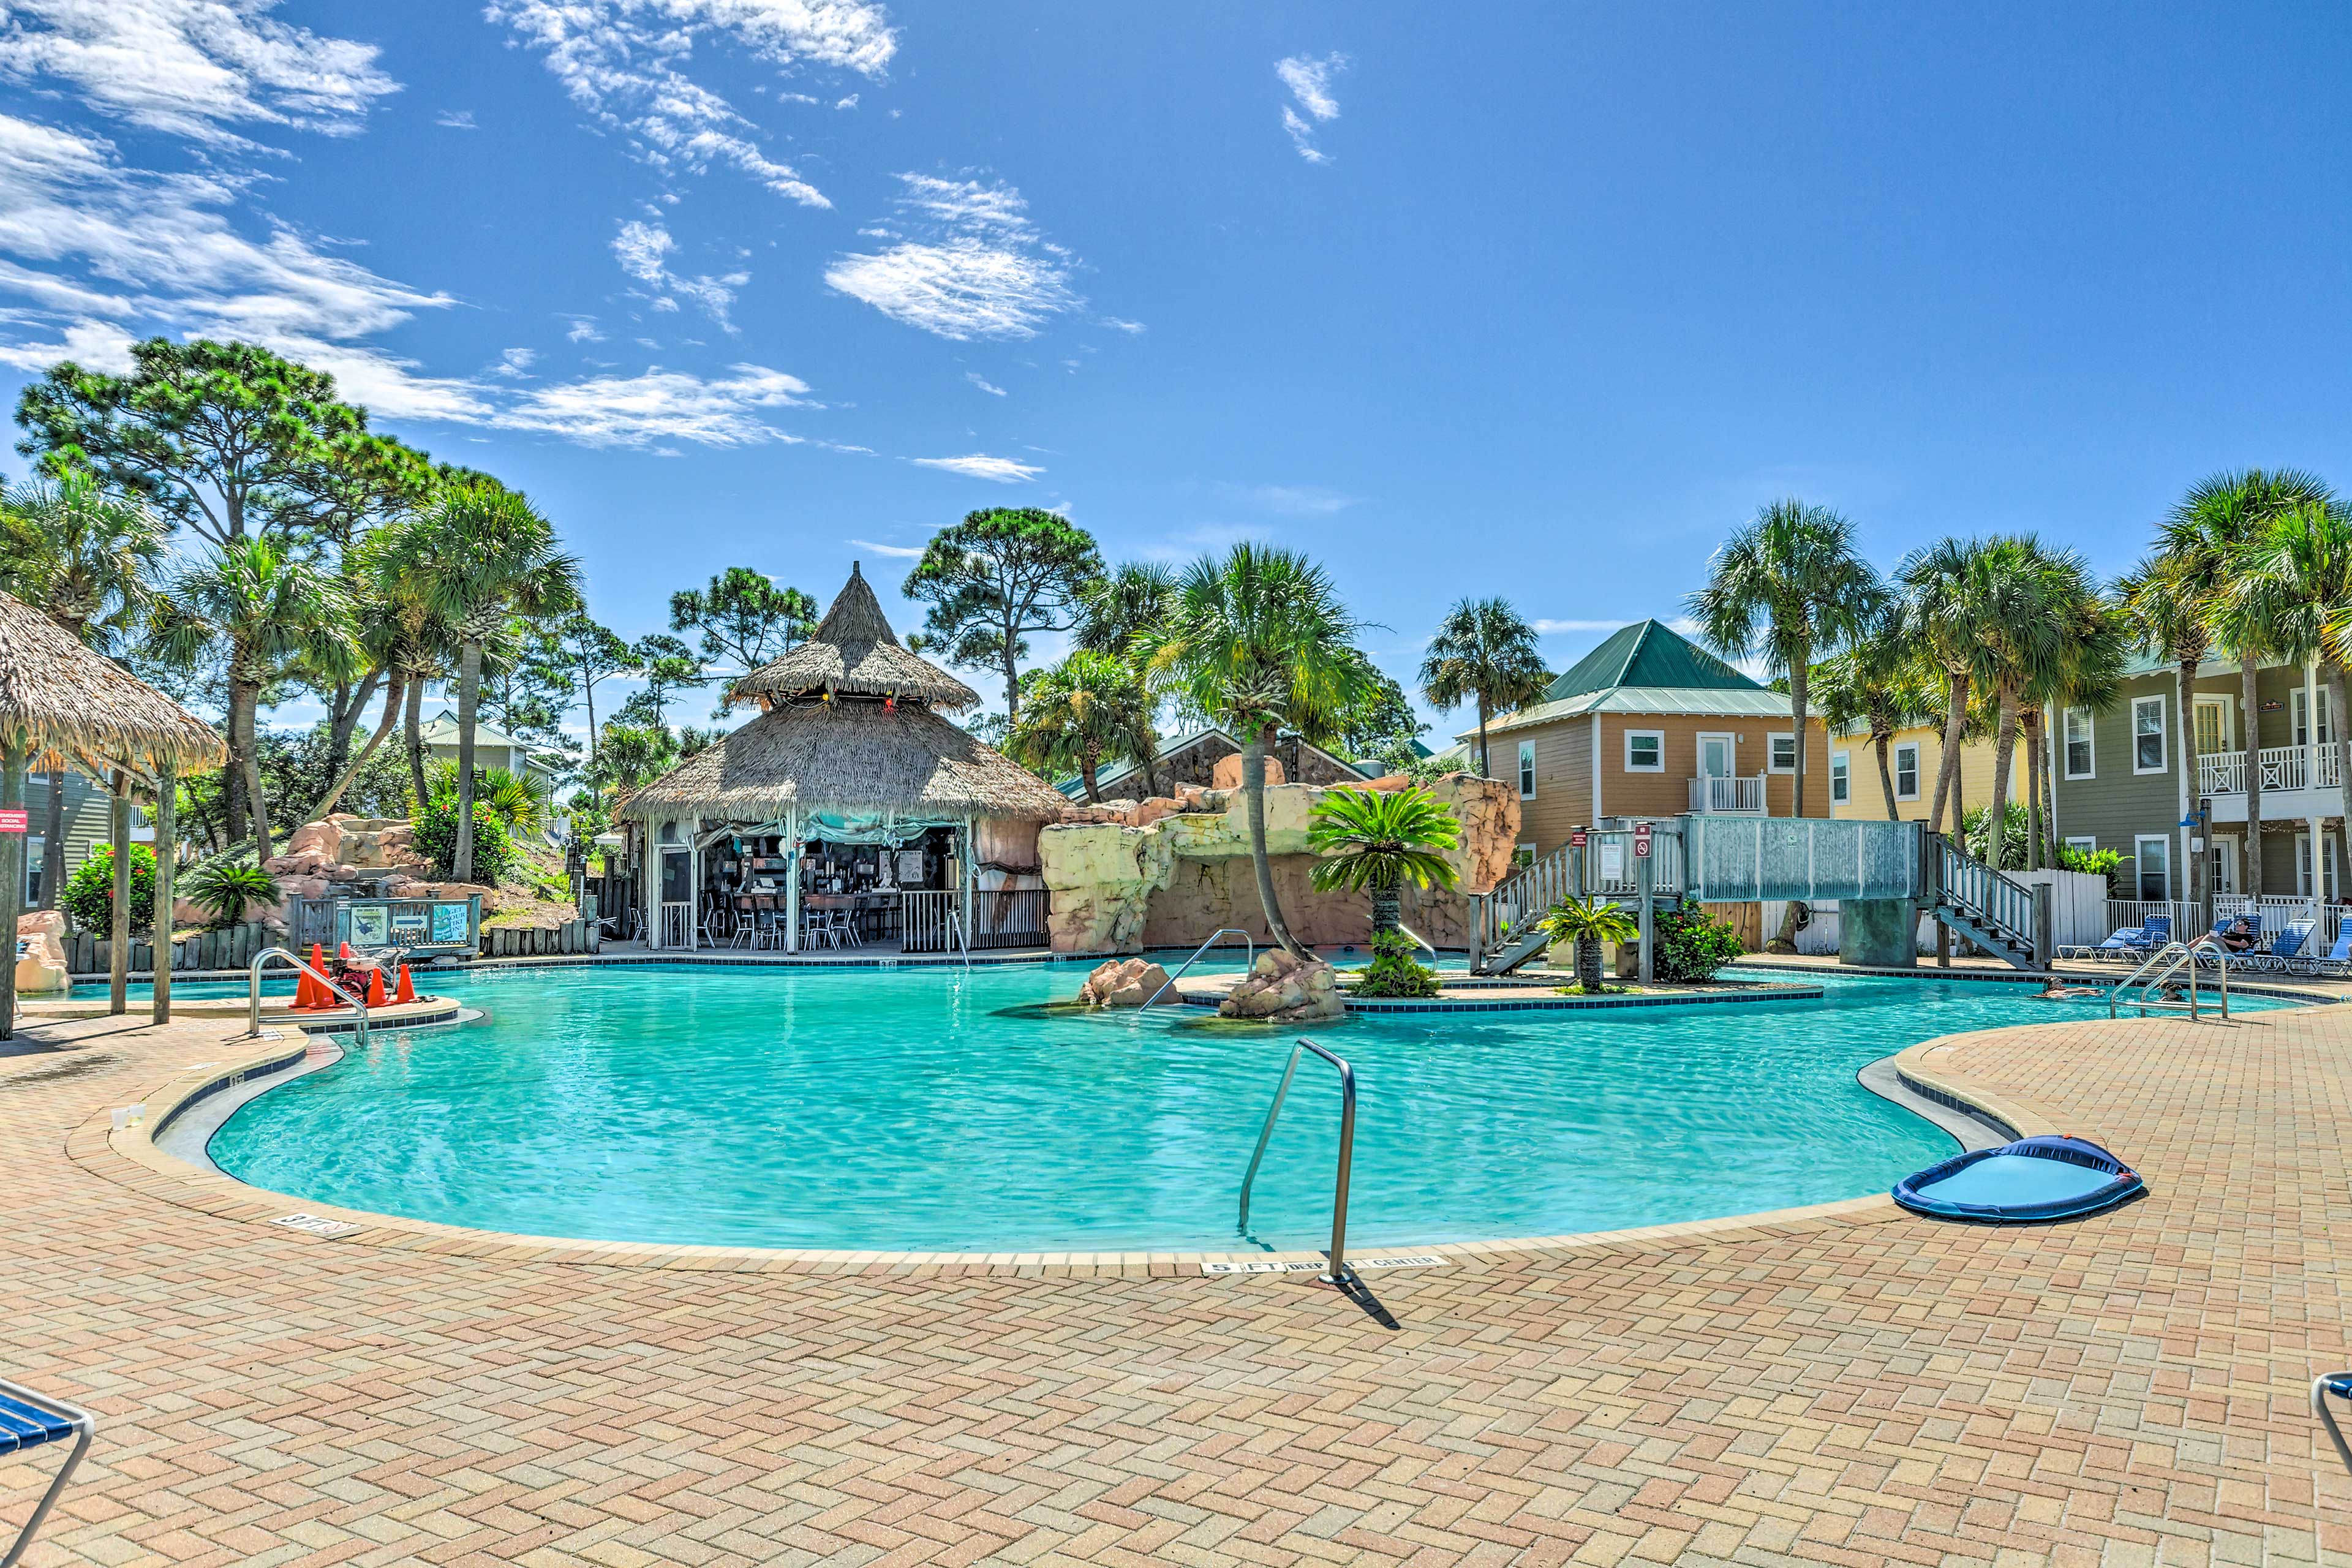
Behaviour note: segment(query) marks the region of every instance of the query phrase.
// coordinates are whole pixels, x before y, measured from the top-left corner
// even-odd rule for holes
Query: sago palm
[[[1310,813],[1307,843],[1318,857],[1310,872],[1311,885],[1318,891],[1369,892],[1375,934],[1394,930],[1400,925],[1400,895],[1402,886],[1454,888],[1459,880],[1454,868],[1440,852],[1457,847],[1461,827],[1453,811],[1423,788],[1415,786],[1392,791],[1335,789],[1326,794]]]
[[[457,803],[451,879],[468,881],[473,872],[473,804],[476,797],[475,754],[485,647],[514,616],[544,617],[569,612],[580,604],[581,576],[577,561],[560,548],[552,525],[520,494],[485,479],[452,486],[425,513],[388,528],[384,566],[409,599],[448,622],[457,637],[458,710]]]
[[[1708,582],[1687,600],[1706,642],[1728,658],[1761,656],[1771,674],[1789,678],[1795,752],[1791,815],[1804,816],[1809,667],[1817,655],[1843,647],[1869,629],[1885,596],[1876,574],[1854,550],[1853,524],[1829,509],[1787,498],[1766,505],[1717,551],[1709,564]]]
[[[1118,656],[1079,647],[1058,664],[1032,672],[1024,680],[1020,716],[1007,732],[1005,750],[1014,760],[1039,772],[1077,771],[1089,803],[1101,802],[1098,771],[1105,759],[1127,756],[1146,766],[1157,756],[1157,736],[1152,722],[1154,706],[1139,669]]]
[[[1559,902],[1536,922],[1549,942],[1572,942],[1576,947],[1576,963],[1579,984],[1588,994],[1598,993],[1602,985],[1602,943],[1638,941],[1639,930],[1633,920],[1618,904],[1599,899],[1570,900]]]
[[[1283,918],[1274,887],[1265,823],[1265,756],[1284,726],[1317,745],[1331,740],[1340,715],[1360,696],[1363,665],[1350,646],[1360,624],[1346,609],[1328,574],[1303,554],[1244,542],[1221,559],[1203,557],[1186,570],[1161,624],[1139,634],[1136,646],[1150,669],[1171,679],[1192,702],[1243,740],[1243,780],[1256,885],[1271,936],[1294,955],[1306,955]]]
[[[1457,601],[1439,625],[1419,672],[1423,697],[1437,708],[1449,710],[1475,701],[1477,713],[1478,773],[1491,778],[1487,730],[1491,715],[1513,710],[1539,700],[1551,679],[1539,652],[1535,631],[1504,598]]]

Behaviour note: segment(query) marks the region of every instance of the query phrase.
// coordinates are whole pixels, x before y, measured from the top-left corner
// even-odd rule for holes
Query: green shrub
[[[111,844],[100,843],[73,874],[61,891],[60,903],[77,928],[102,938],[111,933],[113,867]],[[130,929],[134,935],[145,935],[152,926],[156,861],[152,847],[135,843],[131,846],[131,883]]]
[[[1414,944],[1400,931],[1376,931],[1370,942],[1372,956],[1352,990],[1359,998],[1423,998],[1436,995],[1440,988],[1435,971],[1413,961]]]
[[[2086,850],[2066,846],[2060,850],[2059,862],[2060,868],[2070,871],[2104,876],[2107,884],[2107,898],[2116,897],[2121,855],[2116,850]]]
[[[1656,981],[1672,983],[1692,983],[1706,980],[1745,952],[1737,930],[1701,909],[1659,910],[1655,912],[1652,965]]]
[[[237,922],[249,902],[273,908],[283,900],[274,878],[257,866],[237,863],[223,857],[206,862],[193,872],[186,882],[187,895],[207,910],[213,929],[220,929]]]
[[[504,879],[518,858],[518,851],[504,818],[489,801],[478,799],[474,803],[473,882],[495,886]],[[414,843],[418,852],[430,859],[437,876],[446,879],[453,875],[451,860],[456,842],[457,802],[454,789],[446,793],[436,791],[431,800],[413,814]]]

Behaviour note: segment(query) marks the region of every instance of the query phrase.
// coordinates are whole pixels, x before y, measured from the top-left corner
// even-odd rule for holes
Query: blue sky
[[[1676,615],[1717,541],[1766,500],[1790,492],[1846,510],[1882,564],[1941,532],[2034,528],[2119,571],[2182,488],[2218,467],[2294,462],[2347,482],[2346,161],[2337,102],[2350,58],[2342,8],[1211,5],[1094,8],[816,0],[414,0],[398,5],[226,0],[11,0],[0,31],[0,395],[67,350],[96,364],[152,332],[251,335],[334,370],[385,430],[530,489],[585,559],[595,612],[630,637],[662,626],[668,593],[740,563],[828,598],[856,557],[887,590],[929,532],[979,505],[1062,506],[1116,557],[1185,557],[1248,536],[1303,548],[1328,563],[1371,631],[1366,646],[1408,685],[1431,625],[1454,597],[1501,592],[1542,625],[1557,668],[1625,618]]]

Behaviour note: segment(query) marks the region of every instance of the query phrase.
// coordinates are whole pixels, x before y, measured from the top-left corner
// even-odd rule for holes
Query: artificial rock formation
[[[333,884],[351,884],[363,872],[383,879],[388,895],[418,897],[404,884],[426,873],[429,862],[414,846],[414,829],[409,822],[394,819],[369,819],[341,812],[295,829],[282,853],[268,861],[265,868],[278,882],[282,896],[320,899],[336,890]]]
[[[1160,964],[1139,958],[1107,961],[1090,973],[1076,999],[1091,1006],[1113,1008],[1143,1006],[1169,983],[1169,973]]]
[[[17,917],[18,955],[16,960],[16,991],[21,995],[67,993],[69,989],[69,973],[62,943],[68,918],[62,910],[35,910]]]
[[[1136,952],[1148,943],[1189,944],[1223,927],[1239,927],[1265,940],[1265,925],[1251,864],[1245,796],[1240,792],[1186,788],[1176,796],[1076,808],[1038,835],[1039,861],[1051,897],[1050,938],[1055,952]],[[1454,810],[1463,828],[1459,846],[1446,856],[1460,879],[1455,891],[1409,892],[1406,919],[1432,942],[1458,946],[1466,939],[1466,896],[1488,893],[1508,871],[1520,822],[1517,793],[1504,783],[1454,773],[1437,780],[1430,792]],[[1314,858],[1307,843],[1310,814],[1324,789],[1304,784],[1269,787],[1265,795],[1266,837],[1277,897],[1295,936],[1310,945],[1364,942],[1370,935],[1370,900],[1364,896],[1314,892],[1307,882]],[[1410,782],[1398,775],[1354,787],[1378,790],[1405,787]]]
[[[1301,959],[1278,947],[1259,955],[1248,975],[1235,984],[1219,1008],[1220,1016],[1286,1024],[1323,1022],[1345,1016],[1345,1005],[1332,965],[1318,958]]]

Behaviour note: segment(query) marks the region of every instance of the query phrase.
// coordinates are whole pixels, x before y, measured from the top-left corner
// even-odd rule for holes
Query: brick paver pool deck
[[[103,1563],[2254,1563],[2352,1561],[2352,1492],[2305,1405],[2311,1376],[2352,1363],[2346,1275],[2330,1237],[2352,1234],[2345,1132],[2352,1124],[2352,1007],[2246,1016],[2231,1025],[2085,1020],[1955,1037],[1913,1058],[1936,1081],[2110,1144],[2148,1175],[2150,1197],[2061,1227],[1993,1228],[1933,1224],[1872,1199],[1790,1220],[1482,1255],[1371,1280],[1394,1329],[1307,1279],[1059,1268],[626,1267],[321,1239],[191,1205],[108,1142],[104,1116],[205,1062],[239,1055],[219,1024],[47,1026],[0,1061],[0,1370],[95,1408],[100,1438],[29,1562]],[[33,1463],[0,1458],[0,1521],[21,1520],[35,1495]]]

